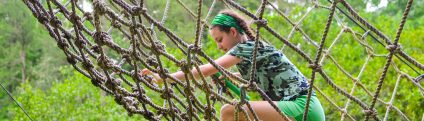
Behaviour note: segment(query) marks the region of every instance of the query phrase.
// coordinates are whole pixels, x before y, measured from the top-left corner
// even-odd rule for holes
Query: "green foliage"
[[[60,75],[58,70],[60,66],[65,64],[64,55],[57,47],[55,42],[33,16],[29,10],[22,1],[16,0],[8,0],[6,1],[0,1],[0,25],[0,77],[0,81],[9,91],[13,93],[15,88],[21,83],[27,80],[38,80],[31,83],[36,87],[43,90],[47,89],[51,86],[51,82],[60,80]],[[8,105],[14,105],[6,95],[5,93],[0,93],[0,107],[4,107]],[[7,110],[4,108],[0,108],[0,120],[6,117]]]
[[[29,83],[21,83],[16,93],[17,97],[16,98],[34,120],[138,120],[142,118],[137,115],[133,117],[129,117],[126,112],[126,110],[115,102],[112,96],[107,96],[104,91],[103,91],[98,88],[94,88],[89,79],[75,71],[70,70],[70,66],[62,69],[62,73],[66,74],[67,76],[63,82],[55,82],[49,90],[43,91],[33,86]],[[20,109],[20,108],[14,105],[10,105],[8,108],[9,112],[8,114],[11,120],[26,120],[28,119]]]

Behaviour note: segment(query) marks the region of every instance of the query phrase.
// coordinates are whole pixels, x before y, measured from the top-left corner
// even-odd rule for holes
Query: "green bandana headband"
[[[236,20],[232,17],[228,15],[220,13],[220,14],[217,15],[213,20],[211,24],[214,25],[220,25],[224,26],[233,27],[240,33],[244,33],[244,30],[238,25]]]

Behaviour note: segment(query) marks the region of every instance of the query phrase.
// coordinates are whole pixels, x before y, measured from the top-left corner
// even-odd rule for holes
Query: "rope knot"
[[[133,90],[133,94],[134,93],[137,95],[145,94],[145,91],[143,89],[141,90],[140,91],[138,87],[134,85],[133,87],[132,85],[131,89]],[[138,81],[137,83],[139,83]],[[137,78],[137,80],[138,80],[138,79]]]
[[[70,33],[66,32],[63,32],[63,37],[68,40],[72,38],[72,34],[71,36]]]
[[[78,62],[77,61],[76,59],[71,57],[72,56],[67,56],[67,60],[70,64],[74,65]]]
[[[87,62],[84,61],[82,64],[82,65],[85,69],[90,70],[93,68],[94,68],[94,67],[89,59],[86,59]]]
[[[86,45],[86,41],[82,40],[80,39],[82,38],[75,38],[75,44],[78,48],[82,48]]]
[[[386,49],[392,52],[397,52],[401,49],[400,45],[398,45],[390,44],[392,45],[388,45],[387,44]]]
[[[123,103],[122,96],[120,94],[116,94],[115,97],[114,101],[118,104],[121,105],[123,105],[124,101]]]
[[[103,15],[107,10],[105,6],[106,6],[106,5],[103,0],[94,0],[93,2],[94,10],[95,12],[101,15]]]
[[[159,77],[163,78],[163,79],[167,78],[166,73],[167,73],[170,71],[164,68],[162,72],[162,68],[161,70],[160,67],[156,67],[158,68],[156,69],[158,72]]]
[[[146,80],[149,84],[154,84],[153,81],[154,77],[150,75],[145,75],[141,77],[143,78],[142,79]],[[139,74],[135,75],[133,76],[139,76],[137,75]]]
[[[372,117],[376,116],[377,114],[378,113],[374,110],[371,110],[367,109],[369,110],[364,110],[364,113]]]
[[[109,59],[106,55],[103,54],[97,58],[98,64],[101,68],[109,69],[111,67],[115,64],[113,60]]]
[[[165,48],[167,47],[162,43],[159,41],[154,41],[155,47],[156,45],[156,50],[152,51],[155,52],[156,51],[157,52],[161,51],[162,52],[166,52]]]
[[[181,60],[177,65],[180,67],[183,72],[185,72],[183,71],[187,68],[188,62],[186,60]]]
[[[131,15],[138,15],[142,13],[140,12],[144,12],[148,9],[136,6],[132,6],[134,7],[131,7]]]
[[[93,45],[93,47],[91,49],[96,53],[100,54],[101,52],[101,47],[97,45]]]
[[[68,45],[61,37],[57,43],[57,45],[60,49],[65,50],[63,49],[68,48]]]
[[[133,34],[137,33],[137,26],[129,26],[129,29],[130,33],[135,33]]]
[[[249,86],[248,84],[248,89],[254,89],[256,86],[256,82],[254,81],[250,81]]]
[[[196,53],[200,52],[201,48],[202,47],[196,46],[193,44],[192,44],[188,46],[188,48],[191,52]]]
[[[164,99],[168,99],[172,97],[171,94],[174,92],[170,89],[166,89],[164,93],[162,93],[160,97]]]
[[[85,12],[84,15],[85,18],[86,16],[86,19],[90,21],[93,20],[93,15],[89,12]]]
[[[155,120],[154,114],[150,111],[146,111],[144,115],[144,118],[153,120],[154,118]]]
[[[116,89],[118,85],[116,81],[113,80],[115,79],[111,79],[109,80],[108,80],[105,82],[105,86],[109,89]]]
[[[122,24],[117,21],[115,19],[112,23],[112,26],[116,28],[121,28],[122,25],[120,25]]]
[[[257,26],[262,27],[266,26],[268,23],[266,19],[263,19],[259,20],[254,20],[254,22]]]
[[[190,70],[187,63],[186,62],[185,66],[181,66],[181,68],[182,72],[186,73],[190,73]]]
[[[45,23],[47,20],[48,22],[48,20],[47,16],[43,13],[42,13],[37,17],[40,24],[41,23]]]
[[[236,106],[240,103],[236,100],[238,99],[233,99],[231,103],[230,101],[230,104]]]
[[[92,84],[96,86],[96,87],[100,87],[101,81],[96,78],[92,78],[91,80]]]
[[[137,105],[140,103],[133,97],[127,96],[123,98],[127,101],[126,102],[132,105]]]
[[[157,61],[154,57],[150,57],[146,59],[146,63],[151,66],[156,67],[159,65]]]
[[[158,109],[157,114],[166,115],[168,114],[168,110],[159,110]]]
[[[319,70],[321,67],[321,65],[317,64],[309,64],[308,67],[314,70]]]
[[[93,37],[95,41],[99,46],[103,46],[105,44],[109,43],[112,39],[110,35],[108,33],[104,32],[95,32],[93,36]]]
[[[128,60],[130,60],[130,55],[126,54],[122,54],[122,58]]]
[[[189,118],[187,114],[188,113],[182,113],[181,116],[181,118],[185,120],[189,120]]]
[[[72,23],[76,24],[81,18],[74,12],[73,11],[70,15],[70,21],[72,21]]]
[[[50,23],[53,27],[58,28],[62,25],[62,23],[55,15],[52,19],[51,17]]]

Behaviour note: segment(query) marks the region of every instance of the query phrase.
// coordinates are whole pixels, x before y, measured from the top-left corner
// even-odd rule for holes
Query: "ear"
[[[231,27],[230,30],[230,34],[234,37],[236,37],[238,33],[238,31],[233,27]]]

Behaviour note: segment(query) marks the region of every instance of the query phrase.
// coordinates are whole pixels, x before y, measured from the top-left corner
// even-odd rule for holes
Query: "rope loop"
[[[49,20],[46,15],[47,14],[41,13],[38,17],[39,24],[40,23],[44,23],[48,21]]]
[[[166,52],[166,46],[162,43],[159,41],[154,41],[154,43],[156,47],[156,49],[152,51],[155,52],[153,51],[160,52]],[[160,54],[159,52],[158,54]]]
[[[113,80],[115,79],[109,79],[111,80],[107,80],[105,83],[105,86],[110,89],[115,89],[118,84]]]
[[[73,12],[71,13],[70,14],[70,21],[75,24],[82,19],[74,12]]]
[[[254,20],[253,23],[255,23],[257,26],[262,27],[267,26],[268,23],[266,19],[261,19],[259,20]]]
[[[93,16],[91,12],[85,12],[83,16],[87,19],[85,20],[89,20],[89,21],[93,20],[94,17]]]
[[[390,44],[392,45],[388,45],[387,44],[386,49],[392,52],[395,52],[396,53],[400,51],[401,47],[402,46],[398,45]]]
[[[107,55],[102,54],[102,55],[98,57],[97,62],[98,60],[98,65],[102,68],[106,69],[110,69],[115,64],[114,61],[113,61],[106,56]]]
[[[58,41],[57,45],[60,49],[64,50],[64,49],[69,47],[69,46],[62,38]]]
[[[115,28],[121,28],[122,24],[118,21],[114,20],[111,25]]]
[[[79,48],[84,48],[84,47],[86,44],[86,42],[80,39],[75,39],[75,45]]]
[[[166,73],[168,73],[168,70],[164,69],[162,69],[164,70],[160,69],[160,67],[157,67],[156,71],[157,70],[158,71],[157,75],[158,74],[160,78],[165,79],[167,78]]]
[[[188,67],[186,66],[188,66],[188,62],[185,60],[181,60],[179,64],[177,65],[180,66],[182,71],[186,73],[190,72],[189,71]]]
[[[104,0],[94,0],[93,2],[94,10],[97,14],[102,15],[107,11],[106,7],[106,3],[105,5]]]
[[[108,33],[104,32],[99,32],[99,30],[97,30],[94,34],[93,36],[95,41],[99,46],[103,46],[105,44],[109,43],[112,39],[112,38]]]
[[[160,66],[159,65],[158,61],[153,57],[150,57],[146,59],[146,63],[151,66],[156,67]]]
[[[159,120],[155,118],[154,114],[150,111],[146,111],[144,114],[144,118],[151,120],[156,120],[154,121]]]
[[[160,95],[161,98],[165,99],[169,99],[173,96],[171,96],[173,92],[172,89],[165,89],[165,92]]]
[[[91,69],[94,68],[94,67],[91,62],[91,60],[87,59],[85,59],[87,60],[82,63],[83,68],[87,69]]]
[[[92,84],[96,86],[96,87],[100,87],[101,81],[100,80],[96,78],[92,78],[91,80]]]
[[[124,103],[123,99],[122,101],[122,96],[120,94],[116,94],[115,97],[114,101],[118,104],[121,105],[125,104]]]
[[[62,25],[62,22],[55,16],[50,19],[50,24],[53,26],[51,27],[58,28]]]
[[[92,51],[98,54],[102,53],[101,52],[101,47],[99,45],[95,45],[90,49],[94,50]]]
[[[134,16],[139,15],[142,13],[146,12],[146,10],[148,9],[137,6],[133,6],[132,8],[131,6],[131,10],[130,14]]]
[[[316,71],[317,69],[318,71],[321,67],[321,65],[317,64],[310,64],[309,63],[308,68],[310,68]]]
[[[190,44],[189,46],[188,44],[188,50],[189,50],[193,53],[197,53],[201,51],[201,47],[195,46],[194,44]]]
[[[69,34],[71,33],[63,32],[63,37],[68,40],[71,39],[72,39],[72,35]]]
[[[378,113],[374,110],[366,109],[368,110],[363,110],[365,114],[371,116],[371,117],[375,117],[377,114]]]
[[[148,83],[152,84],[153,82],[154,77],[153,77],[150,75],[145,75],[140,78],[143,79],[147,81]],[[137,73],[137,75],[138,75],[138,74]]]
[[[137,26],[135,25],[133,26],[129,26],[129,29],[130,33],[134,34],[137,33]]]

